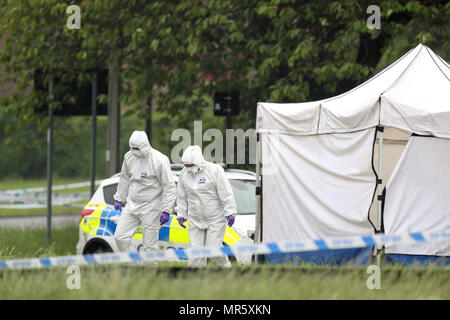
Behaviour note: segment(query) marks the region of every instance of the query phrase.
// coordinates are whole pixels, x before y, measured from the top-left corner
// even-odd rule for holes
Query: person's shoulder
[[[185,167],[181,168],[183,169],[178,173],[178,179],[179,181],[186,175],[186,171],[187,172]]]
[[[156,159],[161,162],[169,162],[170,164],[169,158],[165,155],[159,151],[155,149],[152,149],[151,152],[152,156]]]
[[[207,168],[207,170],[212,172],[215,173],[220,173],[224,172],[224,170],[221,165],[214,163],[205,161],[205,168]]]
[[[128,160],[127,161],[135,157],[133,156],[131,151],[127,151],[129,152],[126,152],[124,156],[124,160]]]
[[[189,174],[185,167],[178,173],[178,184],[183,184],[187,183],[187,179],[189,179]]]

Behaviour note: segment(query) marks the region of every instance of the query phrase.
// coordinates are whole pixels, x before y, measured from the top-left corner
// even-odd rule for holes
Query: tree
[[[153,92],[158,109],[183,126],[200,116],[205,108],[212,108],[211,98],[215,91],[237,89],[241,92],[242,115],[236,119],[236,125],[242,128],[254,127],[256,105],[258,101],[296,102],[319,99],[339,94],[359,84],[389,64],[419,42],[426,44],[446,59],[449,55],[450,4],[440,1],[402,1],[386,0],[379,3],[381,14],[381,30],[370,30],[365,23],[368,17],[366,10],[372,1],[345,0],[341,1],[247,0],[232,0],[122,1],[118,0],[72,1],[81,7],[81,30],[68,30],[65,26],[67,5],[54,0],[0,0],[5,13],[0,23],[0,38],[4,38],[5,48],[0,55],[0,64],[6,73],[1,80],[15,82],[21,92],[4,101],[0,113],[0,119],[14,117],[21,124],[37,121],[45,129],[46,121],[34,113],[35,104],[43,98],[28,92],[33,84],[33,69],[40,68],[46,70],[66,70],[80,81],[89,79],[89,70],[106,66],[113,53],[120,57],[122,86],[120,99],[134,110],[141,110],[146,98]],[[5,129],[9,133],[13,126],[6,124]]]
[[[449,4],[438,1],[384,1],[380,3],[382,26],[380,30],[371,30],[366,26],[367,15],[366,10],[372,1],[293,1],[289,0],[237,1],[213,1],[201,2],[192,0],[180,2],[175,9],[176,15],[173,30],[176,34],[182,34],[179,40],[186,51],[179,53],[179,67],[172,70],[167,81],[168,91],[162,94],[163,107],[173,114],[192,113],[194,108],[212,106],[205,96],[211,97],[214,91],[226,89],[237,89],[241,91],[243,115],[239,119],[241,127],[254,127],[256,104],[259,101],[294,102],[321,99],[341,93],[351,89],[394,61],[409,49],[421,42],[430,46],[444,57],[449,57]]]

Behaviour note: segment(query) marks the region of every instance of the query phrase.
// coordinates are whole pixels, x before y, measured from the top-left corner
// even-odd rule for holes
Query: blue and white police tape
[[[17,203],[15,204],[0,204],[0,209],[33,209],[46,208],[48,204],[44,203]],[[58,201],[60,202],[52,202],[52,207],[69,207],[84,208],[86,204],[82,204],[72,203],[75,201],[68,201],[64,202]]]
[[[19,193],[15,194],[0,194],[0,209],[28,209],[45,208],[47,205],[47,193]],[[85,201],[89,199],[90,195],[87,191],[86,193],[52,193],[52,206],[57,206],[84,207],[84,205],[75,203],[81,201]]]
[[[0,203],[27,203],[41,201],[47,201],[47,193],[40,193],[34,192],[36,193],[24,193],[4,194],[0,194]],[[52,200],[58,200],[60,199],[68,201],[76,201],[89,199],[91,193],[87,192],[80,193],[52,193]]]
[[[409,243],[421,243],[425,242],[450,240],[450,230],[438,231],[417,232],[400,235],[374,235],[318,239],[314,240],[279,242],[269,242],[254,244],[237,244],[233,246],[171,249],[155,251],[110,253],[83,255],[62,256],[56,257],[9,260],[0,261],[0,269],[46,268],[51,267],[74,265],[108,264],[174,260],[182,260],[191,258],[210,257],[245,254],[252,255],[258,255],[276,253],[290,253],[308,251],[328,250],[350,248],[356,248],[374,246],[381,246],[390,244]]]
[[[0,191],[0,195],[7,194],[31,193],[36,192],[45,192],[47,191],[47,187],[36,187],[32,188],[28,188],[9,190],[4,190]],[[90,182],[88,181],[86,182],[82,182],[70,184],[52,186],[52,191],[57,190],[62,190],[71,189],[90,186]],[[103,181],[101,180],[96,180],[94,184],[98,185]]]

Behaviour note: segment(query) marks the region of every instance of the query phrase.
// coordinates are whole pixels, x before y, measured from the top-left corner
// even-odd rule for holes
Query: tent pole
[[[261,207],[261,194],[262,194],[260,177],[261,173],[260,152],[260,135],[261,134],[257,133],[256,150],[256,225],[254,239],[254,243],[259,243],[260,241]],[[258,255],[254,255],[254,259],[255,266],[258,262]]]
[[[47,198],[46,221],[46,227],[47,225],[46,234],[46,246],[49,247],[51,243],[51,228],[52,206],[52,181],[53,159],[53,122],[54,116],[53,103],[54,83],[54,78],[52,77],[49,84],[49,95],[48,112],[49,126],[47,130]]]
[[[378,197],[377,220],[377,231],[381,233],[381,229],[382,225],[381,223],[382,207],[382,197],[383,191],[382,182],[378,185]],[[378,175],[381,180],[382,181],[382,172],[383,150],[383,127],[380,127],[379,134],[379,143],[378,166]],[[381,261],[381,253],[382,247],[378,245],[377,250],[377,255],[376,259],[377,263],[377,266],[380,267]]]

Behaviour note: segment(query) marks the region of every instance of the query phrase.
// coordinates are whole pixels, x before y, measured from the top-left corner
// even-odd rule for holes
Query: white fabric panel
[[[422,47],[421,51],[402,75],[382,96],[380,121],[382,125],[392,126],[420,134],[430,134],[441,137],[450,137],[450,71],[442,62],[438,57],[433,58],[426,47]]]
[[[306,136],[296,135],[261,133],[262,153],[263,192],[262,221],[263,226],[262,235],[264,241],[304,240],[314,238],[372,234],[374,230],[368,219],[368,212],[375,192],[376,178],[371,166],[375,127],[367,130],[351,133]]]
[[[450,139],[412,136],[386,187],[386,195],[384,211],[385,234],[400,234],[412,232],[445,230],[450,228]],[[385,253],[450,256],[450,241],[444,242],[430,242],[421,244],[405,245],[387,245]]]
[[[256,130],[262,130],[266,129],[273,130],[279,130],[280,133],[305,134],[316,134],[319,120],[320,101],[316,102],[283,104],[275,103],[258,103],[257,110],[257,115]]]
[[[437,65],[447,77],[448,78],[450,78],[450,65],[444,60],[439,56],[434,53],[431,49],[427,47],[427,51],[435,62],[436,62]]]
[[[395,62],[367,81],[348,92],[327,100],[322,103],[320,124],[319,125],[319,133],[324,133],[347,132],[350,130],[358,130],[376,126],[379,122],[379,98],[381,93],[388,89],[391,84],[394,83],[424,46],[417,46]]]

